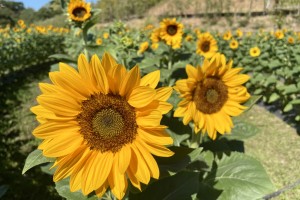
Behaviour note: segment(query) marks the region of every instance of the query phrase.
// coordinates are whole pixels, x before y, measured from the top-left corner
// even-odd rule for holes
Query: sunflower
[[[289,44],[294,44],[295,43],[295,39],[294,38],[290,36],[290,38],[289,36],[287,40]]]
[[[209,58],[213,56],[218,50],[217,42],[211,34],[207,32],[208,33],[203,33],[198,36],[197,47],[196,53],[197,53],[207,58]]]
[[[239,45],[238,41],[234,39],[231,40],[229,45],[231,49],[237,49]]]
[[[105,32],[104,34],[103,32],[103,37],[104,39],[108,39],[109,37],[109,33]]]
[[[160,28],[156,28],[158,29],[154,29],[151,34],[150,38],[152,42],[152,43],[156,43],[160,41],[161,40],[160,35]]]
[[[137,53],[140,54],[144,53],[148,48],[149,47],[149,43],[146,41],[142,43],[141,43],[139,47],[139,49]]]
[[[280,39],[284,38],[284,32],[281,30],[276,30],[274,34],[276,39],[280,40]]]
[[[227,41],[231,39],[232,38],[232,34],[231,31],[228,31],[223,34],[223,39]]]
[[[241,38],[243,35],[243,31],[241,29],[237,29],[236,31],[236,35]]]
[[[250,49],[249,52],[251,57],[258,57],[261,53],[260,49],[258,47],[254,47]]]
[[[233,126],[232,120],[230,116],[239,116],[247,107],[240,105],[240,104],[248,100],[250,96],[243,84],[249,79],[249,75],[239,74],[242,68],[232,68],[232,61],[226,63],[226,59],[224,55],[218,53],[210,59],[205,58],[203,65],[196,68],[190,65],[186,66],[187,79],[178,80],[174,88],[180,93],[180,97],[184,99],[179,102],[178,106],[174,114],[175,117],[183,117],[183,122],[186,126],[192,119],[194,122],[194,129],[197,134],[201,129],[203,133],[207,132],[209,137],[214,140],[217,136],[217,131],[221,134],[230,133]]]
[[[101,45],[103,42],[102,38],[97,38],[96,40],[96,44],[99,45]]]
[[[159,47],[159,43],[153,43],[151,46],[152,49],[155,50]]]
[[[167,18],[160,22],[160,37],[165,41],[167,45],[172,46],[172,48],[177,49],[175,48],[180,48],[182,39],[183,31],[183,24],[180,23],[176,21],[176,18],[171,19]]]
[[[70,187],[71,191],[81,190],[85,196],[94,191],[100,198],[108,187],[118,199],[122,199],[126,192],[129,179],[133,186],[141,189],[141,183],[148,184],[151,177],[159,179],[159,168],[152,155],[168,157],[174,153],[162,145],[172,145],[172,140],[165,131],[166,126],[160,125],[162,114],[166,114],[173,106],[166,102],[172,92],[172,87],[164,87],[155,89],[160,79],[160,74],[159,70],[150,73],[141,78],[139,68],[136,66],[129,71],[123,66],[119,64],[108,54],[104,54],[102,61],[94,54],[89,64],[84,55],[80,55],[78,59],[78,71],[64,63],[59,64],[60,71],[48,74],[53,84],[41,83],[40,88],[43,94],[37,97],[38,105],[30,109],[37,115],[37,120],[41,123],[33,132],[34,136],[44,139],[38,148],[42,150],[44,156],[56,158],[54,165],[56,169],[53,178],[55,182],[70,176]]]
[[[91,16],[91,7],[89,3],[87,3],[83,0],[71,0],[68,6],[68,10],[69,18],[74,21],[79,22],[83,22],[90,18]]]

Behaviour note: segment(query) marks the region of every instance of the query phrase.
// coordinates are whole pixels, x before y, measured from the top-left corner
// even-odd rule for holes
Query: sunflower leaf
[[[37,149],[30,153],[26,159],[24,167],[22,171],[22,175],[30,169],[38,165],[54,161],[54,158],[48,158],[44,156],[43,155],[41,150]]]
[[[252,95],[244,105],[244,106],[248,107],[247,111],[248,110],[255,104],[256,104],[256,101],[257,103],[262,96],[263,95],[261,95]]]
[[[69,183],[69,179],[64,179],[60,181],[55,183],[55,188],[61,197],[63,197],[67,199],[68,200],[97,200],[98,198],[94,195],[85,196],[80,192],[82,191],[71,192],[70,190]]]
[[[216,161],[213,166],[211,171],[207,177],[202,181],[205,185],[215,189],[221,191],[220,195],[218,196],[218,200],[239,200],[241,199],[246,200],[261,199],[265,195],[275,191],[276,189],[270,180],[266,172],[260,162],[251,157],[241,153],[232,152],[230,156],[223,155],[222,159]],[[201,193],[198,194],[201,200]],[[212,197],[207,199],[217,199]]]

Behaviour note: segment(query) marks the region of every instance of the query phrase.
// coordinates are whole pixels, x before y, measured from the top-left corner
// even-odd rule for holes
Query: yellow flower
[[[96,43],[97,45],[101,45],[103,41],[102,40],[101,38],[97,38]]]
[[[281,39],[284,38],[284,34],[282,30],[276,30],[274,34],[277,39]]]
[[[239,29],[236,30],[236,34],[238,37],[242,37],[243,35],[243,31]]]
[[[294,44],[295,42],[294,38],[290,36],[291,37],[287,37],[289,38],[287,39],[289,44]]]
[[[250,37],[252,34],[251,30],[250,32],[247,32],[247,36]]]
[[[148,24],[148,25],[144,27],[144,30],[148,31],[146,30],[151,30],[155,27],[151,24]]]
[[[189,42],[193,40],[193,37],[191,35],[187,35],[185,38],[185,40]]]
[[[250,49],[249,52],[251,57],[258,57],[261,53],[260,49],[258,47],[254,47]]]
[[[176,18],[171,19],[167,18],[160,22],[160,35],[161,39],[165,41],[167,45],[172,46],[172,48],[177,49],[175,48],[180,48],[182,39],[183,31],[183,24],[180,23],[176,21]]]
[[[245,82],[249,80],[249,75],[239,74],[242,68],[232,68],[232,61],[226,63],[226,59],[224,55],[217,53],[211,60],[205,59],[202,66],[194,67],[190,65],[186,66],[187,79],[178,80],[174,88],[179,92],[182,99],[179,103],[174,115],[176,117],[183,117],[183,122],[186,126],[193,119],[194,123],[195,134],[202,130],[202,134],[208,132],[208,136],[214,140],[217,136],[217,131],[221,134],[230,133],[233,126],[231,116],[239,116],[247,107],[240,105],[240,104],[246,101],[250,98],[250,94],[247,91],[246,87],[242,86]]]
[[[238,41],[234,39],[232,39],[230,43],[230,48],[233,49],[237,49],[239,45]]]
[[[108,187],[118,199],[122,199],[126,192],[129,179],[134,187],[141,189],[141,183],[148,184],[151,177],[159,179],[159,168],[152,155],[168,157],[174,153],[163,145],[172,145],[173,141],[165,131],[166,127],[160,124],[163,115],[172,109],[172,105],[166,102],[172,92],[172,87],[164,87],[155,89],[160,79],[160,70],[148,74],[141,78],[140,71],[137,66],[128,71],[123,65],[119,64],[108,54],[104,54],[101,62],[95,54],[89,63],[83,54],[78,57],[78,71],[64,63],[59,63],[59,72],[50,72],[49,76],[53,84],[40,83],[41,95],[36,98],[39,104],[30,110],[37,115],[37,119],[41,124],[33,131],[33,135],[44,140],[38,148],[42,150],[44,156],[56,159],[53,167],[57,167],[53,179],[56,182],[70,176],[70,191],[81,190],[83,194],[87,195],[94,191],[98,197],[102,196]]]
[[[159,47],[159,43],[153,43],[151,46],[152,49],[155,50]]]
[[[213,56],[218,50],[217,42],[211,34],[207,32],[207,33],[200,34],[198,38],[197,44],[197,48],[196,53],[197,53],[207,58],[209,58]]]
[[[89,3],[87,3],[83,0],[71,0],[68,6],[68,10],[69,18],[74,21],[79,22],[83,22],[90,18],[91,16],[91,7]]]
[[[146,41],[142,43],[141,42],[138,52],[138,54],[142,54],[143,53],[148,49],[149,45],[150,44]]]
[[[22,27],[26,24],[25,23],[24,21],[20,19],[21,20],[17,20],[19,21],[17,22],[20,27]]]
[[[158,29],[154,29],[151,34],[150,38],[152,42],[152,43],[156,43],[160,41],[161,40],[160,35],[160,28],[156,28]]]
[[[228,31],[223,34],[223,39],[228,41],[229,40],[230,40],[232,36],[231,31]]]
[[[104,39],[108,39],[109,37],[109,33],[105,32],[104,34],[103,32],[103,37]]]

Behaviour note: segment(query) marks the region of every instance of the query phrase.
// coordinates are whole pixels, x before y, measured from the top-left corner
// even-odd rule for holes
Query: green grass
[[[275,186],[280,189],[297,181],[300,177],[299,157],[300,153],[300,138],[295,129],[287,124],[279,118],[264,108],[255,105],[252,109],[245,113],[243,117],[247,118],[259,128],[259,133],[253,137],[245,141],[245,153],[254,157],[260,161],[265,168]],[[290,190],[286,191],[272,200],[284,200],[299,199],[300,195],[300,184]]]

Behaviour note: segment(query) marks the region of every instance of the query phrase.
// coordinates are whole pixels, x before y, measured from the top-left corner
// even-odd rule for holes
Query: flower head
[[[143,53],[148,49],[149,45],[150,44],[146,41],[142,43],[141,42],[138,52],[138,54],[142,54]]]
[[[97,38],[96,40],[96,44],[99,45],[101,45],[103,42],[102,38]]]
[[[231,31],[228,31],[223,34],[223,39],[226,40],[230,40],[232,37],[232,35]]]
[[[83,22],[90,18],[91,16],[91,7],[89,3],[87,3],[83,0],[71,0],[68,6],[68,11],[69,17],[72,21],[79,22]]]
[[[237,37],[241,38],[243,35],[243,31],[241,29],[237,29],[236,32]]]
[[[252,57],[256,57],[260,56],[261,52],[261,51],[258,47],[254,47],[250,49],[249,52],[250,56]]]
[[[281,30],[276,30],[274,34],[276,39],[280,40],[280,39],[284,38],[284,32]]]
[[[160,35],[161,39],[165,41],[167,45],[173,46],[171,47],[175,49],[177,48],[180,48],[182,39],[183,31],[183,24],[180,23],[176,21],[176,18],[171,19],[167,18],[160,22]]]
[[[218,50],[217,42],[211,34],[207,32],[208,33],[203,33],[198,36],[197,47],[196,53],[197,53],[207,58],[211,58]]]
[[[290,38],[289,36],[287,40],[289,44],[294,44],[295,43],[295,39],[294,38],[290,36]]]
[[[135,187],[141,189],[140,183],[148,184],[151,177],[159,179],[159,170],[157,164],[152,155],[167,157],[174,154],[163,145],[170,145],[173,141],[165,131],[166,126],[160,125],[161,116],[171,109],[172,105],[166,102],[172,92],[172,87],[163,87],[155,90],[160,78],[160,74],[158,70],[148,74],[141,78],[139,68],[136,66],[129,71],[123,66],[119,64],[108,54],[104,54],[101,62],[95,54],[89,63],[83,54],[78,57],[78,71],[64,63],[59,64],[60,71],[50,73],[50,78],[53,84],[41,83],[40,88],[42,93],[37,99],[39,105],[30,109],[36,114],[38,120],[41,124],[33,131],[33,135],[44,140],[38,148],[42,150],[44,156],[56,158],[53,167],[57,167],[53,178],[55,182],[70,176],[70,187],[71,191],[81,190],[85,196],[94,191],[100,198],[109,186],[116,198],[121,199],[125,195],[129,179]]]
[[[230,42],[230,44],[229,44],[231,49],[237,49],[239,45],[238,41],[234,39],[233,38]]]
[[[243,84],[249,79],[249,75],[239,74],[242,68],[232,68],[232,61],[226,63],[226,57],[218,53],[209,60],[205,59],[202,66],[194,67],[190,65],[186,66],[187,79],[178,80],[174,88],[179,92],[182,99],[174,113],[174,117],[183,117],[183,122],[186,126],[193,119],[195,132],[198,133],[201,129],[203,133],[207,132],[209,137],[216,140],[217,132],[221,134],[230,133],[233,123],[230,116],[239,116],[247,107],[240,105],[240,104],[248,100],[250,96]]]

